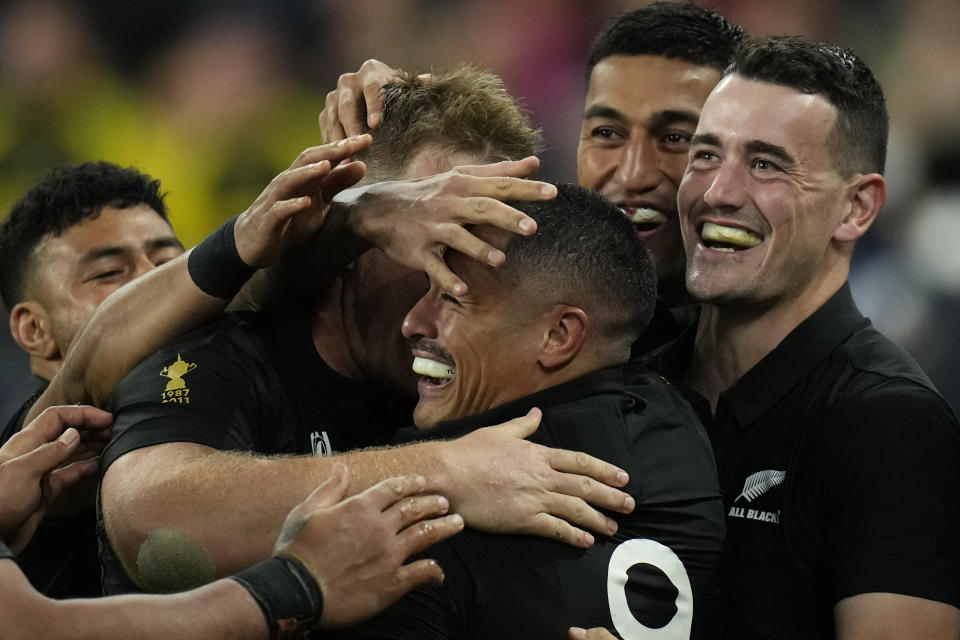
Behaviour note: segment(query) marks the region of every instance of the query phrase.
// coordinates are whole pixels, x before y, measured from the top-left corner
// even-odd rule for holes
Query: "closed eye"
[[[452,304],[457,306],[461,306],[461,303],[455,298],[448,294],[445,293],[440,296],[443,301],[448,302]]]

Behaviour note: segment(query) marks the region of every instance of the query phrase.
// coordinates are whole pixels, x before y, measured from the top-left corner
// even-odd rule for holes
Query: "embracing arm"
[[[351,468],[350,492],[358,491],[382,478],[410,472],[425,475],[428,490],[448,496],[452,508],[474,527],[501,532],[539,534],[585,548],[594,541],[579,525],[606,534],[615,531],[616,523],[586,504],[628,513],[633,508],[632,498],[611,486],[621,486],[627,481],[624,471],[583,454],[546,448],[520,439],[537,428],[538,413],[449,442],[430,442],[389,449],[362,450],[333,457],[261,457],[219,451],[189,443],[165,444],[126,453],[110,466],[103,479],[101,494],[105,524],[111,542],[131,576],[143,586],[164,587],[170,577],[141,570],[183,562],[202,574],[197,580],[206,582],[266,557],[285,512],[318,482],[329,475],[331,466],[340,460]]]

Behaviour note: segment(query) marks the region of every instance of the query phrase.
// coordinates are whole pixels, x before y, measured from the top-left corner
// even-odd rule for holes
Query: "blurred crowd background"
[[[162,180],[175,230],[190,247],[227,218],[245,209],[270,179],[289,164],[304,147],[322,143],[316,117],[339,75],[373,57],[398,67],[424,71],[458,61],[470,61],[500,74],[511,93],[522,100],[548,141],[540,176],[554,181],[575,181],[575,158],[584,94],[583,68],[591,40],[611,16],[646,3],[617,0],[144,0],[131,2],[108,0],[0,1],[0,219],[46,168],[98,158],[135,167]],[[960,407],[960,326],[960,248],[952,245],[960,235],[960,6],[957,0],[718,0],[704,3],[755,34],[797,34],[852,47],[871,65],[885,88],[893,124],[888,168],[889,200],[876,226],[860,244],[852,278],[854,294],[866,314],[920,362],[956,409]],[[0,335],[0,408],[4,421],[31,384],[27,362],[4,329]]]

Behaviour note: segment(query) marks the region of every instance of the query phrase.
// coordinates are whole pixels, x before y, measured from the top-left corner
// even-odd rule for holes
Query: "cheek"
[[[684,177],[684,173],[688,162],[688,157],[686,154],[660,153],[660,164],[662,172],[667,176],[674,185],[678,187]]]
[[[616,168],[618,152],[612,149],[602,149],[589,146],[589,143],[582,143],[578,150],[577,167],[577,177],[579,185],[589,189],[600,191],[604,185],[612,169]]]

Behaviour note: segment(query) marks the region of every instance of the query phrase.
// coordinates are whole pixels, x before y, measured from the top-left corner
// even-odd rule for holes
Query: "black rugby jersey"
[[[699,406],[715,449],[727,515],[727,534],[721,589],[727,638],[833,638],[833,607],[839,600],[862,593],[889,592],[960,605],[960,425],[949,407],[911,357],[877,331],[858,311],[846,284],[722,396],[713,419],[702,397]],[[657,360],[660,373],[679,381],[691,357],[695,326]]]
[[[445,574],[444,584],[419,588],[355,633],[358,638],[497,638],[554,639],[566,637],[568,626],[604,626],[633,638],[642,631],[659,630],[659,638],[687,638],[694,618],[703,637],[710,637],[709,603],[722,543],[723,516],[712,453],[699,419],[681,395],[655,375],[625,386],[621,368],[603,370],[462,420],[447,423],[429,431],[404,430],[409,439],[454,437],[525,414],[534,405],[544,410],[543,421],[531,440],[547,445],[582,451],[620,466],[631,475],[627,490],[637,501],[633,514],[610,514],[620,526],[613,537],[597,536],[593,548],[582,550],[540,537],[486,534],[468,529],[425,553],[437,560]]]
[[[270,454],[325,454],[384,443],[397,428],[410,423],[413,401],[372,383],[347,380],[330,369],[317,353],[311,335],[308,313],[303,309],[279,309],[261,313],[225,314],[210,324],[182,336],[139,364],[119,385],[107,407],[115,414],[114,437],[103,453],[101,474],[120,456],[135,449],[170,442],[191,442],[222,450],[234,450]],[[107,594],[136,589],[125,575],[101,528],[101,562],[104,567],[104,584]]]

